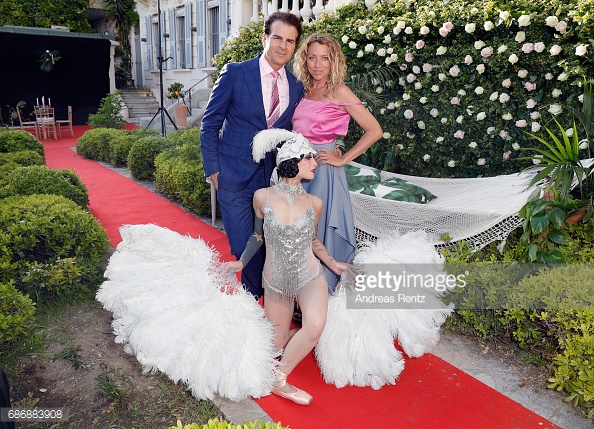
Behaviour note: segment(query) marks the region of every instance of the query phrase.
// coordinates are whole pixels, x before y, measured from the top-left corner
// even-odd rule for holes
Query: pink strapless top
[[[337,137],[343,137],[347,134],[349,122],[351,117],[345,110],[340,109],[340,106],[358,105],[363,103],[341,103],[311,100],[303,98],[295,110],[292,122],[293,130],[303,135],[310,140],[312,144],[324,144],[329,143],[337,139]]]

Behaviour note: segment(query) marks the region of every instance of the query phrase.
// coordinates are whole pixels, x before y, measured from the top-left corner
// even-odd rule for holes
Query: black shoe
[[[300,308],[296,306],[294,308],[294,313],[292,319],[295,323],[301,324],[302,322],[302,312]]]

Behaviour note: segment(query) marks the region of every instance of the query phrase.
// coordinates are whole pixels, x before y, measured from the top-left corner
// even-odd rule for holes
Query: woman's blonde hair
[[[343,83],[346,76],[346,60],[339,44],[332,36],[325,34],[315,33],[306,38],[300,46],[295,56],[293,67],[297,79],[302,82],[306,93],[313,87],[313,79],[307,68],[308,47],[313,43],[319,43],[328,47],[328,54],[331,65],[330,72],[324,93],[325,96],[334,93],[339,84]]]

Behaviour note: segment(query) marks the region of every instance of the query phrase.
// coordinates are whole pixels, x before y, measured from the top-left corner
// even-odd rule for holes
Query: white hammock
[[[510,232],[522,225],[523,221],[517,214],[537,186],[528,187],[530,182],[539,170],[533,169],[522,173],[484,178],[470,178],[448,179],[410,176],[381,171],[381,180],[393,177],[402,179],[428,190],[437,197],[425,204],[387,200],[354,192],[350,192],[357,237],[358,241],[381,237],[396,229],[402,234],[424,229],[433,245],[448,246],[439,238],[443,234],[449,234],[451,244],[465,239],[475,251],[495,241],[505,241]],[[363,167],[363,165],[352,162],[355,167]]]

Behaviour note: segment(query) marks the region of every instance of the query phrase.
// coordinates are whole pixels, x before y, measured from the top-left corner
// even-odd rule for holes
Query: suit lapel
[[[266,122],[266,114],[264,110],[262,91],[262,84],[260,75],[259,60],[259,56],[248,62],[244,73],[245,81],[245,86],[251,100],[252,100],[255,111],[258,112],[261,118]]]

